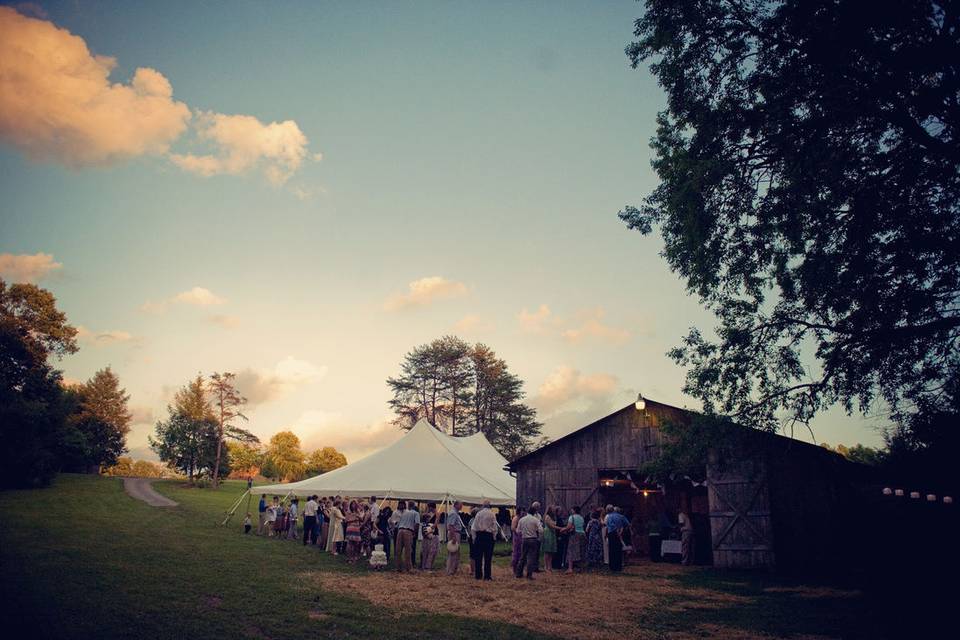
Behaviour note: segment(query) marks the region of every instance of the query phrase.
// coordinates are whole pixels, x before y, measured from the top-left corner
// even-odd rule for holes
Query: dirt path
[[[157,507],[171,507],[178,506],[176,502],[160,494],[153,489],[150,479],[144,478],[124,478],[123,482],[126,493],[136,499],[143,501],[152,506]]]

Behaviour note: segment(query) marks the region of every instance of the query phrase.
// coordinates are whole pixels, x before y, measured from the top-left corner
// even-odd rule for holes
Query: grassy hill
[[[518,639],[548,637],[526,627],[550,629],[551,623],[516,625],[517,620],[491,621],[373,604],[351,588],[369,572],[361,564],[355,567],[301,545],[239,534],[241,518],[235,518],[228,527],[218,526],[224,512],[245,491],[245,482],[227,482],[220,491],[187,488],[176,481],[156,481],[156,489],[180,503],[175,509],[157,509],[127,497],[118,478],[63,475],[48,489],[0,493],[0,556],[4,576],[0,590],[4,629],[23,629],[32,638],[412,638],[421,636]],[[766,576],[742,575],[703,569],[680,572],[669,578],[670,592],[656,593],[665,582],[646,582],[643,575],[608,578],[619,589],[647,590],[653,604],[645,611],[611,610],[608,615],[630,618],[647,637],[723,636],[717,629],[735,629],[744,637],[771,636],[840,637],[877,637],[862,597],[854,591],[812,590],[798,597],[795,587]],[[591,601],[576,577],[554,608],[559,616],[577,616],[575,603]],[[684,600],[685,591],[726,595],[730,605],[705,608]],[[332,578],[337,589],[323,589],[309,574],[323,572],[326,586]],[[472,581],[462,583],[474,590]]]

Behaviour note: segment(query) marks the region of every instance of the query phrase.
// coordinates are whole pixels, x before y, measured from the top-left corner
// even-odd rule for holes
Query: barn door
[[[770,515],[769,494],[765,465],[759,460],[728,462],[720,466],[716,455],[711,455],[707,465],[708,495],[714,566],[737,568],[772,568],[774,564],[773,534]]]

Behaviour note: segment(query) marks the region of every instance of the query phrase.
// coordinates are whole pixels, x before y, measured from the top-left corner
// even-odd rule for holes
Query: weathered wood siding
[[[513,466],[517,479],[517,500],[519,506],[526,506],[535,501],[568,505],[582,505],[597,498],[600,470],[634,471],[659,455],[661,440],[660,425],[666,420],[686,421],[687,417],[682,410],[648,401],[646,411],[638,411],[632,405],[597,421],[516,462]]]
[[[771,515],[767,468],[763,459],[720,460],[714,453],[706,464],[713,563],[717,566],[732,568],[773,568],[775,564],[774,533]]]

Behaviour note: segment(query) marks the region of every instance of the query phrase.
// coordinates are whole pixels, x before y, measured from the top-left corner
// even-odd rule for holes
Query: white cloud
[[[216,295],[207,288],[196,286],[188,290],[179,293],[166,300],[159,302],[146,301],[140,308],[143,312],[154,313],[159,313],[165,311],[170,305],[181,304],[204,307],[209,306],[224,305],[227,301],[226,299]]]
[[[35,283],[43,279],[52,273],[62,269],[62,264],[55,261],[52,255],[43,253],[17,255],[3,252],[0,256],[0,276],[12,283]]]
[[[616,376],[606,373],[585,374],[567,365],[562,365],[553,370],[540,386],[536,395],[532,400],[532,404],[545,415],[549,415],[563,408],[569,408],[574,405],[609,399],[618,391],[619,381]]]
[[[291,356],[287,356],[272,369],[263,370],[245,369],[237,373],[236,384],[238,389],[247,399],[249,404],[254,405],[262,404],[276,399],[291,392],[300,386],[320,380],[327,374],[328,370],[327,366],[317,366],[307,361],[297,359]]]
[[[301,439],[304,451],[310,451],[325,446],[333,446],[344,454],[351,463],[398,440],[405,433],[391,422],[392,417],[386,416],[379,420],[364,424],[358,424],[343,419],[339,413],[311,410],[303,413],[291,427]]]
[[[120,330],[104,331],[97,332],[92,331],[83,326],[77,326],[77,338],[81,341],[94,346],[104,346],[112,344],[131,341],[134,337],[130,332]]]
[[[231,115],[209,112],[200,112],[195,120],[195,126],[199,140],[213,147],[213,153],[201,155],[191,154],[171,154],[170,160],[182,169],[206,177],[223,174],[235,175],[244,173],[256,167],[261,167],[269,182],[278,186],[284,184],[298,169],[306,158],[317,160],[318,154],[310,155],[307,149],[308,140],[294,120],[264,124],[254,117],[247,115]]]
[[[397,311],[409,308],[426,306],[437,300],[465,296],[468,290],[464,283],[449,280],[439,276],[433,276],[424,278],[408,283],[408,292],[391,295],[384,303],[384,308],[389,311]]]
[[[11,7],[0,7],[0,138],[35,160],[54,161],[74,168],[109,165],[144,155],[168,155],[170,161],[185,170],[203,176],[222,174],[241,174],[259,167],[270,182],[280,186],[299,169],[305,159],[319,161],[322,155],[308,150],[308,140],[293,119],[265,124],[252,115],[231,115],[198,109],[194,118],[187,104],[174,100],[171,82],[159,71],[144,66],[136,69],[128,83],[109,79],[117,64],[116,58],[91,53],[84,39],[45,20],[26,15],[46,16],[27,3],[19,13]],[[170,147],[185,133],[192,117],[196,135],[183,152],[170,153]]]
[[[0,137],[35,160],[54,161],[73,167],[104,165],[147,154],[163,154],[186,127],[191,113],[186,105],[172,99],[172,89],[168,80],[156,70],[142,67],[135,70],[131,83],[112,83],[109,77],[117,63],[113,57],[91,54],[83,39],[45,20],[28,17],[9,7],[0,7]]]

